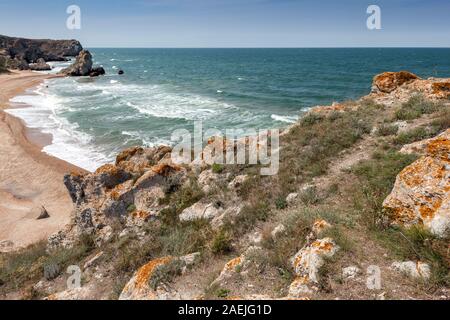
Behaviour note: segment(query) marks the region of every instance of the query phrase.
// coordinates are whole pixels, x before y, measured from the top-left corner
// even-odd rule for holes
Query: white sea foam
[[[70,111],[70,108],[66,107],[61,103],[61,99],[55,95],[47,94],[43,89],[45,85],[41,85],[33,94],[18,96],[12,99],[11,102],[25,104],[28,106],[5,110],[10,114],[22,119],[29,128],[38,128],[44,133],[52,135],[52,143],[44,147],[43,151],[51,155],[88,170],[93,171],[101,165],[110,161],[104,154],[98,151],[92,143],[93,137],[78,130],[78,123],[71,123],[63,117],[59,115],[62,112]]]
[[[295,123],[298,119],[298,117],[290,116],[284,116],[273,114],[272,113],[271,117],[273,120],[281,122],[290,123]]]

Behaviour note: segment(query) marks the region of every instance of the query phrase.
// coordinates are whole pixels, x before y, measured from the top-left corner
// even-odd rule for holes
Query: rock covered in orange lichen
[[[120,165],[123,161],[128,161],[137,154],[140,155],[144,153],[144,149],[140,147],[131,147],[131,148],[124,150],[117,155],[116,160],[116,165]]]
[[[420,78],[414,74],[406,71],[401,71],[399,72],[385,72],[374,77],[373,84],[373,92],[378,92],[389,93],[395,90],[406,83],[409,83]]]
[[[316,220],[313,225],[312,230],[316,236],[320,236],[320,234],[330,228],[331,228],[331,225],[326,221],[322,219],[318,219],[320,220]]]
[[[157,298],[156,292],[151,288],[149,283],[151,279],[158,267],[165,265],[171,262],[174,259],[171,257],[163,257],[151,261],[147,264],[140,268],[131,279],[124,288],[118,300],[153,300]]]
[[[407,226],[416,225],[422,225],[436,235],[442,237],[447,237],[450,229],[450,128],[447,131],[435,138],[427,141],[424,152],[425,154],[415,162],[406,168],[398,175],[393,189],[391,193],[385,200],[383,204],[386,214],[392,224]]]
[[[333,256],[339,249],[339,248],[331,238],[325,238],[317,240],[301,249],[291,260],[296,275],[300,277],[306,277],[310,282],[318,283],[319,279],[319,269],[323,266],[324,262],[324,258],[329,258]]]
[[[289,288],[289,297],[292,298],[300,298],[304,297],[304,295],[312,294],[314,292],[308,287],[309,282],[309,278],[306,276],[302,276],[304,277],[297,277],[291,284]]]
[[[432,84],[432,86],[433,94],[440,98],[449,98],[450,96],[450,81],[446,81],[444,82],[437,82]]]

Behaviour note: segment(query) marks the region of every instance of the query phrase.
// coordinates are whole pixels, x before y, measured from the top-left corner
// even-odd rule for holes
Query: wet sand
[[[27,71],[0,74],[0,234],[0,252],[13,250],[45,239],[51,234],[62,228],[69,220],[72,209],[72,202],[63,182],[64,174],[71,172],[82,172],[83,170],[66,162],[48,155],[42,152],[42,147],[50,143],[52,137],[44,134],[35,129],[26,128],[22,121],[2,111],[12,107],[9,102],[11,98],[24,92],[28,89],[37,86],[43,81],[54,76],[39,74]],[[50,216],[48,219],[36,220],[40,206],[45,206]]]

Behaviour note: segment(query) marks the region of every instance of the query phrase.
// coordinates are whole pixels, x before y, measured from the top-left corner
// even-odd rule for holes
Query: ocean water
[[[266,129],[286,126],[296,121],[300,115],[311,107],[359,97],[369,93],[373,76],[384,71],[408,70],[424,77],[450,77],[450,49],[374,49],[91,49],[96,65],[103,65],[108,75],[96,79],[82,78],[69,78],[48,80],[31,94],[15,97],[12,102],[25,103],[33,107],[11,109],[7,111],[23,119],[29,127],[40,128],[43,132],[53,134],[53,143],[43,148],[45,152],[89,170],[95,170],[99,165],[113,161],[117,152],[124,148],[135,145],[152,146],[160,144],[171,144],[171,135],[174,130],[182,128],[193,131],[193,121],[202,120],[204,128],[224,130],[229,128]],[[54,72],[69,64],[55,64]],[[122,68],[126,73],[120,76],[116,73]]]

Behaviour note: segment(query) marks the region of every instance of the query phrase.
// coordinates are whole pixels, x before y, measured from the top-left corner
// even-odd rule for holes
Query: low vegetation
[[[413,96],[396,111],[395,116],[395,120],[413,120],[419,118],[425,114],[431,114],[438,111],[442,108],[442,104],[434,102],[424,98],[422,95],[418,94]]]
[[[8,71],[6,65],[6,58],[2,56],[0,56],[0,74],[3,73],[9,72]]]

